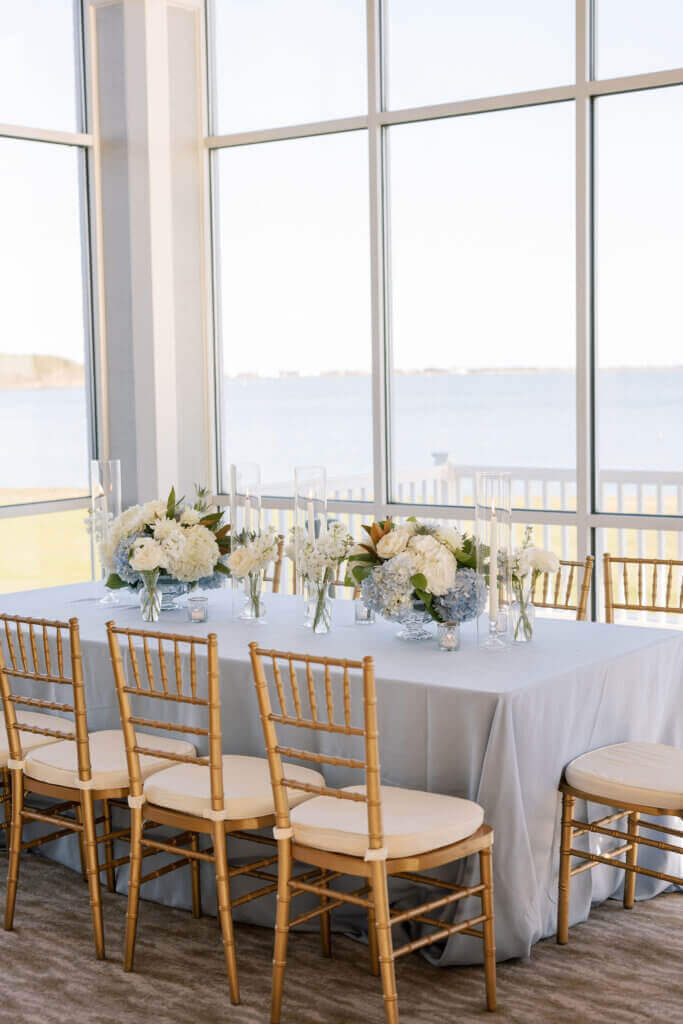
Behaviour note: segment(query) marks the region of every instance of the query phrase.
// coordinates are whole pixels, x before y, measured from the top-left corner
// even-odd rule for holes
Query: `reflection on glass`
[[[367,188],[367,139],[364,131],[232,148],[216,152],[219,332],[222,340],[222,438],[224,465],[245,460],[261,463],[263,495],[292,495],[294,466],[321,463],[327,468],[330,497],[371,498],[371,365]]]
[[[568,103],[397,126],[389,130],[391,329],[393,353],[393,499],[409,503],[472,504],[476,469],[510,470],[514,507],[575,508],[575,399],[573,105]]]
[[[69,131],[81,130],[80,78],[80,0],[30,0],[26,2],[12,2],[8,0],[1,5],[0,16],[0,123]]]
[[[367,107],[366,33],[365,4],[362,0],[297,0],[292,4],[279,0],[213,0],[211,6],[214,94],[214,117],[213,132],[219,134],[332,119],[364,114]]]
[[[0,453],[0,504],[5,505],[76,496],[88,493],[88,440],[84,361],[85,342],[80,183],[83,155],[78,148],[0,138],[0,222],[2,234],[0,249],[0,278],[3,298],[0,307],[0,434],[5,440]]]
[[[595,258],[596,296],[598,506],[605,512],[683,515],[683,468],[679,451],[683,432],[683,346],[681,342],[681,286],[683,271],[683,136],[671,126],[683,123],[683,86],[599,98],[596,102],[596,243]]]
[[[0,562],[0,594],[86,581],[91,579],[92,571],[89,539],[84,528],[85,508],[71,511],[0,519],[0,549],[3,553]]]
[[[574,0],[480,0],[432,0],[426,5],[412,0],[385,0],[386,107],[395,109],[567,85],[574,81]]]
[[[683,4],[678,0],[595,0],[595,49],[596,77],[602,79],[639,74],[683,67]]]

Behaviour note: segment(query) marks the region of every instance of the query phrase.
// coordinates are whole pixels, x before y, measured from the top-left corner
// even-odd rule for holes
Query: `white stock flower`
[[[180,517],[180,523],[187,526],[198,525],[202,515],[200,511],[191,507],[185,507]]]
[[[129,559],[131,568],[138,572],[152,571],[162,568],[166,568],[166,561],[165,554],[160,543],[152,538],[144,537],[136,540],[133,545]]]
[[[416,572],[421,573],[426,578],[426,590],[436,596],[441,596],[448,592],[454,585],[457,568],[457,563],[453,554],[432,536],[418,534],[411,539],[408,545],[408,551],[413,557],[416,567]]]

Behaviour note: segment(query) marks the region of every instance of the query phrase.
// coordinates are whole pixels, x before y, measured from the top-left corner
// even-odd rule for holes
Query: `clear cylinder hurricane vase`
[[[331,629],[332,623],[332,602],[330,596],[330,586],[329,575],[326,571],[322,580],[313,581],[308,579],[304,583],[305,617],[304,624],[315,633],[320,634],[328,633]]]
[[[294,507],[295,545],[294,557],[296,576],[296,590],[298,597],[298,617],[305,627],[318,632],[328,632],[331,625],[331,606],[329,602],[329,587],[323,588],[323,582],[311,581],[301,573],[300,545],[308,540],[314,541],[322,536],[327,529],[327,476],[325,466],[295,466],[294,473]]]
[[[265,604],[263,596],[264,578],[264,572],[250,572],[242,581],[244,597],[244,603],[239,618],[251,622],[265,622]]]
[[[246,546],[261,533],[262,513],[261,484],[261,473],[259,464],[248,462],[234,463],[229,466],[230,515],[231,529],[231,553],[240,547]],[[257,595],[257,581],[247,578],[241,579],[233,576],[232,614],[234,618],[247,619],[251,621],[263,621],[262,604],[263,574],[259,573],[261,577],[260,588]],[[253,607],[258,607],[258,615],[253,612]]]
[[[96,554],[107,539],[112,521],[120,515],[122,510],[121,479],[121,465],[119,459],[113,460],[92,460],[90,464],[90,500],[88,522],[93,570],[97,561]],[[110,606],[119,604],[119,597],[115,590],[108,590],[100,600],[101,604]],[[106,580],[107,572],[101,565],[101,577]]]
[[[483,646],[491,650],[501,650],[508,646],[508,631],[510,622],[511,588],[510,568],[512,545],[511,486],[510,473],[480,472],[476,478],[475,526],[477,571],[484,579],[488,588],[488,624],[483,640]]]

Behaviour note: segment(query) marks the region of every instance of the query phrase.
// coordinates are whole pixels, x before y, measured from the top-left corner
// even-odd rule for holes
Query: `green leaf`
[[[412,576],[410,581],[412,585],[416,591],[425,591],[427,586],[427,580],[423,573],[418,573]]]
[[[227,566],[220,562],[215,565],[214,570],[215,571],[227,576],[231,575],[230,571]]]
[[[375,564],[377,563],[377,558],[375,555],[368,553],[359,554],[354,554],[349,561],[354,563],[359,562]]]
[[[363,580],[370,576],[372,572],[372,566],[364,565],[355,565],[351,567],[348,576],[350,574],[355,583],[360,584],[364,581]]]
[[[168,496],[167,505],[167,517],[170,519],[174,518],[175,514],[176,498],[175,489],[173,485]]]
[[[106,584],[105,584],[107,588],[116,590],[124,588],[130,585],[122,580],[118,574],[112,572],[107,579]]]
[[[220,510],[219,512],[207,514],[200,519],[200,524],[209,527],[217,525],[221,521],[223,513]]]

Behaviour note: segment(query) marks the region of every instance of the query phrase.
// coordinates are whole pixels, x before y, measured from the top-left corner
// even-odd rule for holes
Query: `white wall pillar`
[[[194,481],[209,483],[210,439],[206,266],[204,219],[204,118],[203,6],[200,0],[88,0],[92,55],[92,128],[99,150],[99,201],[95,219],[100,221],[104,347],[105,415],[110,457],[121,457],[125,504],[165,494],[173,483],[180,493],[189,493]]]

